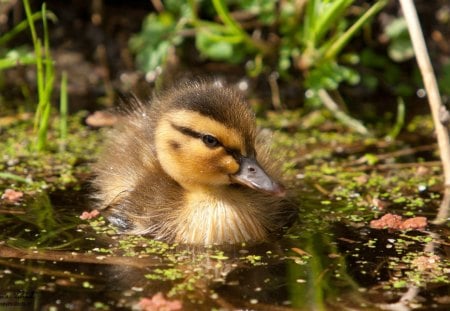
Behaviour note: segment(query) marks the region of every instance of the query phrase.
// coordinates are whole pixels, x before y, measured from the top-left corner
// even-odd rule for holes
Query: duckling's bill
[[[242,157],[240,161],[240,169],[237,173],[230,176],[232,181],[246,186],[253,189],[272,195],[280,197],[284,196],[286,192],[283,186],[272,179],[264,170],[254,158]]]

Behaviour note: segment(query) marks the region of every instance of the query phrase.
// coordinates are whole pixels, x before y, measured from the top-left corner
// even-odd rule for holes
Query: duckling
[[[200,245],[223,244],[265,240],[269,233],[284,225],[284,187],[275,176],[267,146],[257,142],[257,136],[255,116],[250,107],[238,92],[217,83],[205,82],[190,82],[158,95],[147,105],[136,100],[131,111],[120,117],[118,125],[109,137],[109,141],[94,168],[95,176],[93,183],[98,190],[96,195],[101,209],[111,223],[124,233],[129,234],[150,235],[156,239],[172,242]]]

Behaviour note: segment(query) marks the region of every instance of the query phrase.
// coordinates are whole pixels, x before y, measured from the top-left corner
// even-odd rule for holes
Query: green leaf
[[[141,32],[130,39],[129,46],[132,52],[136,53],[136,59],[138,67],[145,72],[149,72],[154,70],[159,66],[163,65],[166,59],[169,49],[173,46],[180,43],[182,39],[177,35],[176,30],[177,23],[173,15],[167,12],[164,12],[158,15],[154,14],[148,15],[144,21]]]
[[[196,46],[198,50],[202,53],[202,55],[213,60],[217,60],[226,61],[232,63],[237,63],[241,61],[245,55],[245,48],[242,44],[238,43],[237,44],[223,40],[217,40],[217,36],[206,31],[198,31],[196,38]]]
[[[357,84],[360,80],[359,74],[355,71],[347,67],[341,66],[336,63],[332,62],[327,62],[319,65],[311,70],[305,81],[305,86],[311,89],[316,90],[322,89],[333,90],[337,89],[340,83],[345,82],[352,84]]]
[[[275,22],[276,14],[274,14],[276,9],[276,1],[268,0],[244,0],[239,3],[240,7],[244,10],[258,17],[258,20],[264,25],[270,25]]]
[[[390,39],[390,43],[388,47],[388,54],[391,59],[397,62],[400,62],[408,60],[414,57],[414,52],[411,41],[410,39],[406,22],[404,18],[401,17],[394,20],[389,24],[385,27],[385,33],[388,37]]]
[[[408,60],[414,57],[414,50],[410,41],[409,38],[396,38],[396,39],[392,41],[388,47],[388,54],[391,59],[397,62],[400,62]]]
[[[406,21],[404,17],[400,17],[395,19],[391,22],[385,27],[385,34],[391,39],[401,36],[403,36],[408,30]]]
[[[346,9],[352,4],[353,0],[339,0],[327,2],[325,1],[320,2],[320,9],[317,16],[315,16],[315,23],[314,27],[315,39],[317,42],[323,38],[330,30],[335,28],[337,23],[341,20],[343,20],[343,14]]]
[[[446,63],[441,69],[440,73],[438,77],[439,85],[442,92],[444,94],[450,95],[450,62]]]

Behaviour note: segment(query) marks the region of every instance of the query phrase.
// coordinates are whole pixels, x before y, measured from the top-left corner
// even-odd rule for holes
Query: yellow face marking
[[[246,156],[245,143],[242,138],[242,137],[235,129],[229,128],[217,121],[201,114],[197,112],[186,110],[182,110],[169,113],[167,119],[175,125],[188,128],[198,133],[207,134],[211,135],[218,139],[225,148],[239,151],[241,155]]]
[[[155,136],[155,143],[158,160],[165,172],[185,188],[190,189],[207,188],[213,186],[227,185],[231,183],[230,175],[237,173],[240,167],[238,161],[228,152],[233,149],[237,154],[246,155],[244,138],[236,131],[212,119],[195,112],[183,110],[169,113],[162,118],[156,127]],[[221,143],[215,147],[209,147],[202,141],[202,136],[207,134],[213,136]]]

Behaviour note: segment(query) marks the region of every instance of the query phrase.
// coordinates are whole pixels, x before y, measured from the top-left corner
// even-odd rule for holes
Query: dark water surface
[[[168,300],[180,300],[185,310],[450,310],[448,253],[449,255],[449,227],[428,226],[426,231],[411,231],[405,232],[370,229],[362,211],[358,217],[345,214],[352,212],[330,204],[324,204],[320,195],[305,187],[300,190],[301,205],[297,222],[281,237],[274,237],[273,241],[257,246],[241,245],[228,250],[215,247],[204,249],[193,249],[156,242],[142,238],[119,237],[111,233],[108,227],[82,220],[78,217],[83,210],[89,210],[89,202],[84,190],[72,190],[55,192],[49,195],[43,192],[19,206],[3,206],[0,216],[0,310],[127,310],[137,306],[141,299],[162,292]],[[432,259],[437,264],[428,269],[416,268],[417,257]],[[402,298],[412,302],[399,303]]]

